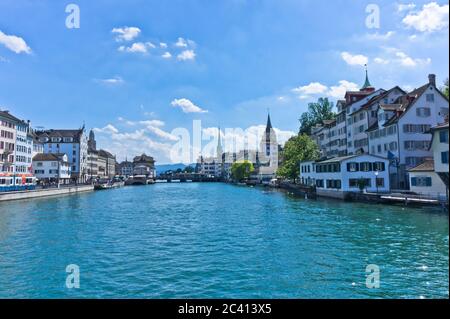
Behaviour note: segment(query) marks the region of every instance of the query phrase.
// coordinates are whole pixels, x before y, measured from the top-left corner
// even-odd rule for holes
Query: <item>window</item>
[[[444,164],[449,164],[449,151],[444,151],[446,152],[441,152],[441,162]]]
[[[360,164],[360,171],[365,172],[372,171],[372,163],[368,162],[363,162],[361,163]]]
[[[449,141],[449,136],[448,131],[440,131],[439,133],[440,143],[447,143],[448,145]]]
[[[429,117],[431,115],[431,111],[430,108],[422,107],[418,107],[416,110],[416,115],[420,117]]]
[[[385,163],[383,162],[377,162],[373,163],[374,172],[375,171],[385,171]]]
[[[380,145],[378,145],[377,148],[378,153],[381,153],[382,151],[382,146]]]
[[[390,144],[389,142],[389,147],[390,151],[396,151],[397,149],[397,142],[391,142]]]
[[[426,101],[429,102],[434,102],[434,94],[430,93],[432,94],[426,94]]]
[[[355,172],[359,171],[359,164],[355,162],[350,162],[352,163],[347,163],[347,171],[350,172]]]
[[[433,178],[424,176],[421,176],[417,177],[412,177],[411,180],[411,185],[417,187],[431,187],[432,185],[432,179]]]
[[[376,178],[376,186],[379,187],[384,187],[384,178]]]
[[[448,115],[449,113],[449,109],[447,108],[440,108],[440,110],[439,115],[444,117]]]
[[[359,188],[360,183],[360,179],[349,179],[349,187],[352,188]],[[364,179],[364,183],[365,187],[370,187],[371,185],[371,179]]]
[[[322,180],[316,180],[316,187],[321,188],[325,187],[324,186],[324,181]]]

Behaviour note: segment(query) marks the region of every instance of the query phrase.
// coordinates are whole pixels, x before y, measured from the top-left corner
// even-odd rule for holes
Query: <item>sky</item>
[[[448,77],[449,45],[449,7],[446,1],[432,1],[270,0],[128,0],[64,1],[0,0],[0,109],[6,109],[18,117],[31,120],[33,126],[43,128],[78,128],[84,125],[95,132],[98,146],[115,153],[119,160],[145,152],[153,156],[159,164],[182,161],[173,154],[174,145],[181,143],[180,129],[185,129],[193,136],[188,138],[193,145],[195,121],[201,121],[202,145],[215,146],[218,125],[227,151],[231,140],[242,139],[243,134],[236,131],[225,132],[226,128],[260,133],[264,128],[269,111],[281,144],[298,131],[300,114],[319,97],[327,97],[334,101],[343,98],[345,91],[359,89],[364,83],[366,63],[372,86],[387,89],[397,85],[408,91],[427,82],[428,73],[436,73],[439,85]],[[65,8],[72,3],[79,9],[79,21],[73,7]],[[249,139],[249,149],[258,142]],[[186,162],[196,161],[193,154]]]

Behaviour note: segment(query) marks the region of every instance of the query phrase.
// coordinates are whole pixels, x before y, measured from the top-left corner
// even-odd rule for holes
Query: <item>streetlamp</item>
[[[379,171],[375,171],[375,178],[376,176],[375,180],[376,188],[376,192],[378,195],[378,181]]]

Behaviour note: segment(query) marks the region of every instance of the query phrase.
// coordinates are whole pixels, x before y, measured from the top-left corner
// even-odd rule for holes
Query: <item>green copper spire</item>
[[[366,72],[366,76],[364,86],[363,84],[362,90],[369,88],[372,88],[372,86],[369,80],[368,75],[367,64],[365,64]]]

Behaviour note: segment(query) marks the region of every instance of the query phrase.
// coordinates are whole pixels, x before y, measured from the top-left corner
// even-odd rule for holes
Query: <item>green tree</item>
[[[446,96],[448,100],[449,98],[449,80],[448,78],[444,81],[444,85],[441,89],[441,90],[445,96]]]
[[[184,172],[189,174],[194,172],[196,170],[191,166],[187,166],[184,170]]]
[[[366,179],[365,179],[362,177],[360,177],[357,182],[358,186],[360,190],[360,192],[363,192],[364,190],[368,185]]]
[[[300,134],[306,134],[311,135],[311,128],[317,124],[321,123],[325,120],[331,120],[335,118],[336,114],[332,110],[334,106],[333,102],[331,102],[326,98],[319,98],[317,102],[308,104],[308,112],[303,113],[299,119],[300,123]]]
[[[289,139],[286,143],[282,152],[283,161],[277,172],[278,176],[290,179],[296,181],[300,173],[300,169],[299,165],[301,161],[317,160],[319,157],[319,152],[317,144],[308,136],[306,134],[302,134],[293,137]]]
[[[248,179],[253,171],[254,171],[254,167],[252,163],[247,160],[242,161],[234,162],[231,168],[231,174],[234,181],[238,181],[239,182]]]

